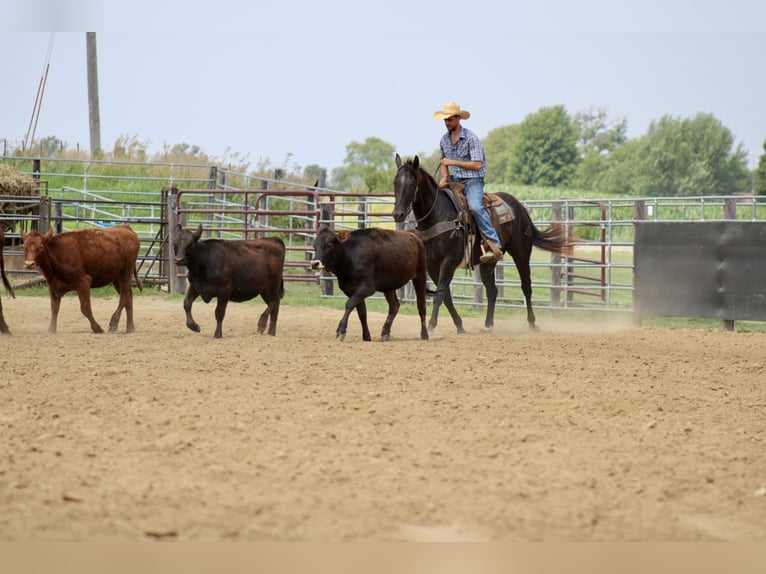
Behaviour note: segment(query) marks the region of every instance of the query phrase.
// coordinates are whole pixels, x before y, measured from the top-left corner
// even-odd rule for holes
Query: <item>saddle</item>
[[[446,187],[442,188],[450,199],[466,223],[467,234],[463,267],[470,268],[474,259],[473,254],[479,242],[478,229],[468,207],[467,199],[464,192],[465,187],[462,183],[452,182]],[[512,209],[495,194],[485,193],[483,197],[483,206],[488,209],[491,222],[502,242],[504,235],[501,225],[511,222],[516,218]]]

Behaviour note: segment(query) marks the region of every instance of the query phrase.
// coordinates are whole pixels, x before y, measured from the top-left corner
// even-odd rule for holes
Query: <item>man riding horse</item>
[[[433,119],[443,119],[447,130],[440,140],[441,158],[439,164],[440,178],[439,187],[449,186],[449,167],[452,167],[452,181],[463,185],[469,209],[484,240],[482,247],[483,253],[479,259],[480,263],[498,262],[504,256],[499,247],[502,243],[490,221],[489,212],[483,207],[484,189],[484,177],[486,173],[486,162],[483,147],[480,140],[475,133],[461,125],[461,119],[469,119],[470,111],[460,109],[457,103],[451,102],[444,105],[444,109],[434,112]]]

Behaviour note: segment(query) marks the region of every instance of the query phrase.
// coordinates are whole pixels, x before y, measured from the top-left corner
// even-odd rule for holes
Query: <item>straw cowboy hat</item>
[[[459,104],[453,102],[445,103],[444,109],[434,112],[433,117],[435,119],[446,119],[453,116],[459,116],[463,119],[468,119],[470,116],[470,112],[466,110],[461,110]]]

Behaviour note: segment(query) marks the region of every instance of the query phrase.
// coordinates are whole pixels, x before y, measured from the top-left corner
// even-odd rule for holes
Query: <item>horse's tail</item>
[[[559,224],[554,223],[548,228],[541,230],[530,221],[532,234],[533,245],[544,250],[557,254],[570,256],[572,255],[574,246],[577,240],[567,236],[565,228]]]

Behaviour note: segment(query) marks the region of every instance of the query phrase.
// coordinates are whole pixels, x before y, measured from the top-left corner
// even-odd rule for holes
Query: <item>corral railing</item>
[[[141,237],[140,275],[146,283],[166,286],[172,291],[183,288],[183,276],[171,261],[169,234],[177,221],[191,228],[201,223],[207,237],[242,238],[278,233],[289,247],[285,277],[287,281],[316,282],[321,296],[343,296],[333,288],[333,276],[319,276],[309,269],[313,238],[319,226],[325,224],[344,229],[378,226],[395,228],[392,217],[393,199],[391,195],[348,194],[326,189],[296,186],[291,189],[176,189],[166,186],[162,193],[122,195],[118,192],[82,190],[66,187],[41,197],[0,196],[0,221],[6,230],[6,257],[20,257],[18,229],[46,228],[62,231],[129,222]],[[557,257],[535,248],[531,264],[535,306],[539,309],[563,310],[574,309],[621,312],[633,312],[634,270],[633,250],[636,221],[712,221],[721,220],[766,221],[766,196],[710,196],[706,197],[530,200],[524,202],[538,228],[557,223],[564,226],[571,237],[579,239],[572,257]],[[497,267],[498,307],[521,308],[525,306],[514,264],[507,256]],[[459,270],[453,282],[453,298],[457,304],[483,309],[484,293],[476,270]]]

